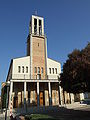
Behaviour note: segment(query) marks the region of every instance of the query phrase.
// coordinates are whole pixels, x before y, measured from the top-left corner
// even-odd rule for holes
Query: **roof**
[[[56,60],[54,60],[50,58],[47,59],[50,59],[61,64],[61,62]]]

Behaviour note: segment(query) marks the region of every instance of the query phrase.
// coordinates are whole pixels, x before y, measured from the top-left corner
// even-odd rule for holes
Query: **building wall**
[[[12,78],[17,79],[25,79],[23,78],[28,79],[30,79],[30,56],[26,56],[28,57],[23,57],[15,59],[13,59],[13,65]],[[21,69],[19,74],[18,70],[18,66],[20,66]],[[26,67],[28,67],[28,73],[26,73]],[[23,74],[22,68],[24,65],[24,72]]]
[[[47,71],[46,73],[45,60],[45,53],[44,55],[45,49],[43,43],[44,45],[44,39],[42,40],[41,41],[42,37],[40,40],[35,38],[34,40],[33,38],[33,58],[32,56],[33,60],[32,58],[33,62],[32,61],[33,66],[32,64],[33,69],[33,73],[32,77],[33,75],[36,79],[37,73],[35,73],[34,68],[37,67],[37,68],[40,67],[40,73],[42,77],[42,79],[45,79],[46,75],[47,72],[48,78],[49,79],[58,79],[58,77],[61,72],[61,67],[60,63],[48,58],[47,59]],[[11,67],[12,71],[11,73],[10,71],[10,76],[12,73],[12,78],[18,79],[22,79],[27,78],[25,79],[30,79],[30,56],[26,56],[28,57],[16,58],[18,59],[13,59],[13,66]],[[19,74],[18,70],[18,66],[19,66],[21,67],[21,71]],[[41,69],[43,66],[43,72],[45,73],[41,74]],[[24,73],[22,72],[22,66],[24,66]],[[26,67],[28,67],[28,73],[26,73]],[[51,73],[50,75],[49,68],[51,68]],[[52,69],[54,68],[54,75]],[[57,69],[57,75],[56,73],[55,69]],[[38,44],[39,42],[39,46],[38,48]]]
[[[47,74],[49,79],[58,79],[58,77],[61,72],[61,67],[60,63],[48,58],[47,59]],[[49,68],[51,68],[51,75],[49,69]],[[55,69],[55,68],[57,68],[57,75]],[[52,69],[54,68],[54,75]]]

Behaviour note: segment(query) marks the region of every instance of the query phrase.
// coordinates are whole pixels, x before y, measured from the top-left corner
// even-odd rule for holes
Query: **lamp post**
[[[8,95],[9,91],[10,81],[8,81],[7,83],[6,81],[7,92],[6,105],[6,109],[5,116],[5,120],[7,120],[7,114],[8,102]]]

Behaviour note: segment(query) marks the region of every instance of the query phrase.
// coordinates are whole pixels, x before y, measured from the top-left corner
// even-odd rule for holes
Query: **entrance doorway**
[[[39,100],[40,98],[40,106],[46,105],[45,104],[45,102],[44,97],[45,99],[44,95],[44,91],[40,91]]]

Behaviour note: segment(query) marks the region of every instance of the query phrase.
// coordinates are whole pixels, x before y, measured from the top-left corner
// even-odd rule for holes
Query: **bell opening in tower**
[[[39,34],[41,37],[42,33],[42,27],[41,20],[39,20]]]
[[[34,33],[36,36],[37,32],[37,19],[34,19]]]

